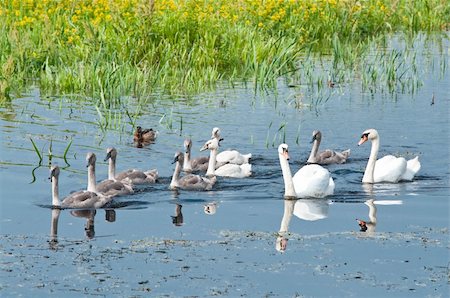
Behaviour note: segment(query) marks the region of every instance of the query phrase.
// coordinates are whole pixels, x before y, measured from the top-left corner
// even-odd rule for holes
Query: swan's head
[[[57,178],[59,176],[60,170],[59,166],[55,165],[53,165],[50,169],[50,173],[49,180],[52,181],[53,181],[53,178]]]
[[[190,150],[192,146],[192,142],[190,138],[188,138],[184,140],[184,145],[185,151],[187,154]]]
[[[111,147],[109,147],[109,149],[108,147],[106,151],[107,153],[107,154],[104,160],[105,162],[109,159],[112,158],[110,159],[115,159],[117,155],[117,150],[115,148]]]
[[[214,139],[209,140],[201,147],[200,151],[208,150],[212,150],[217,149],[219,148],[220,144],[219,145],[220,140],[216,138],[212,138]]]
[[[212,131],[211,139],[215,138],[219,139],[220,138],[220,134],[221,132],[219,128],[218,127],[214,127]]]
[[[182,164],[184,160],[184,155],[179,151],[177,151],[174,156],[174,159],[172,163],[173,164],[177,162],[181,163]]]
[[[312,134],[312,138],[311,142],[312,144],[315,140],[320,141],[321,141],[321,132],[318,130],[314,130]]]
[[[378,134],[377,130],[373,129],[367,129],[362,133],[360,141],[359,140],[358,145],[362,145],[364,143],[369,140],[372,141],[376,139],[378,139]]]
[[[279,145],[278,149],[278,153],[282,156],[287,160],[289,160],[288,147],[288,145],[286,144],[283,144]]]
[[[137,134],[140,134],[142,131],[142,127],[141,126],[137,126],[136,129]]]
[[[94,166],[96,161],[96,155],[94,153],[90,152],[89,152],[86,157],[87,165],[87,167],[92,166]]]

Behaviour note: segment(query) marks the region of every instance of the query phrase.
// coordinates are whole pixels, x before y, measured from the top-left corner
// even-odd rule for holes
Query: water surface
[[[66,98],[42,96],[37,88],[0,110],[1,138],[1,259],[0,292],[2,296],[60,295],[181,296],[412,296],[448,296],[449,290],[449,88],[450,76],[448,70],[423,62],[422,87],[412,93],[363,92],[359,81],[323,90],[329,99],[314,106],[307,87],[300,85],[289,87],[281,81],[276,91],[255,94],[251,86],[224,87],[215,92],[173,102],[159,98],[144,108],[137,124],[159,130],[159,136],[155,144],[137,149],[132,143],[132,127],[122,118],[123,129],[102,131],[98,126],[99,116],[92,104]],[[52,144],[53,162],[61,166],[60,195],[86,187],[85,154],[90,151],[97,153],[97,178],[101,180],[107,177],[107,165],[103,161],[106,147],[113,146],[118,150],[118,168],[158,169],[161,178],[158,184],[143,188],[135,194],[117,199],[113,209],[90,211],[52,210],[48,162],[50,139]],[[253,154],[253,173],[250,178],[238,179],[220,178],[214,190],[209,192],[169,191],[168,186],[174,167],[171,163],[175,152],[181,150],[185,136],[193,139],[194,157],[205,153],[198,151],[215,126],[220,127],[224,138],[222,149],[233,148]],[[293,172],[303,165],[309,155],[311,134],[316,128],[323,132],[322,149],[351,149],[351,156],[347,164],[327,166],[336,182],[335,194],[322,201],[283,201],[283,184],[276,147],[282,142],[289,144]],[[378,129],[381,137],[380,155],[392,154],[409,158],[419,155],[422,167],[414,182],[376,185],[371,189],[363,188],[360,183],[370,150],[370,145],[356,146],[362,131],[372,127]],[[356,218],[370,221],[367,200],[375,200],[377,222],[365,232],[360,231]],[[285,253],[277,251],[278,232],[284,216],[290,217]],[[44,157],[41,166],[29,138],[36,143]],[[432,53],[423,61],[436,59],[434,65],[439,65],[439,56]],[[72,144],[67,155],[67,165],[62,156],[71,139]],[[205,213],[205,204],[216,210],[214,214]],[[131,111],[138,104],[131,100],[127,106]]]

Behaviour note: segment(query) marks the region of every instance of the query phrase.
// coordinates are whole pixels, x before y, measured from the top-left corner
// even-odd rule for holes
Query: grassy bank
[[[332,54],[336,66],[343,63],[352,67],[358,61],[352,61],[371,39],[389,32],[443,31],[448,29],[450,10],[447,0],[427,0],[423,1],[405,0],[370,0],[364,1],[344,0],[239,0],[235,1],[221,0],[118,0],[114,1],[100,0],[5,0],[0,3],[0,96],[7,97],[21,91],[24,86],[36,83],[44,94],[77,94],[98,99],[106,107],[118,103],[122,96],[144,96],[157,92],[176,94],[190,94],[213,88],[219,80],[252,80],[260,86],[270,87],[278,77],[298,70],[298,60],[309,53]]]

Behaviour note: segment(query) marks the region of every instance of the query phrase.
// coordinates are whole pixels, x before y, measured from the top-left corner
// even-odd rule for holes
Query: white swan
[[[209,176],[219,176],[239,178],[249,177],[252,174],[251,169],[251,164],[245,163],[240,165],[236,164],[228,163],[218,167],[216,165],[217,161],[216,160],[218,153],[219,142],[218,138],[213,138],[205,143],[199,151],[203,151],[209,149],[210,151],[210,155],[208,167],[206,175]]]
[[[242,165],[250,162],[252,155],[251,153],[245,154],[241,154],[239,151],[235,150],[226,150],[217,154],[216,159],[216,167],[219,167],[223,165],[228,163]],[[218,127],[214,127],[212,131],[212,134],[211,139],[216,139],[220,142],[222,140],[220,135],[221,131]]]
[[[318,152],[322,136],[321,132],[315,129],[312,134],[312,139],[311,143],[313,143],[312,149],[309,157],[306,163],[325,164],[340,164],[345,163],[347,159],[350,154],[350,149],[341,152],[335,151],[328,149],[324,151]]]
[[[406,159],[402,157],[396,157],[392,155],[387,155],[382,158],[377,160],[378,153],[380,144],[378,131],[374,129],[369,129],[364,131],[358,144],[359,146],[369,140],[372,142],[371,150],[369,158],[362,181],[364,183],[370,183],[387,182],[396,183],[403,180],[406,181],[411,181],[420,169],[421,165],[417,156],[413,159],[406,161]]]
[[[331,195],[334,193],[335,184],[330,174],[330,172],[321,166],[315,164],[303,166],[292,178],[292,176],[288,160],[289,160],[288,148],[288,144],[282,144],[278,146],[279,159],[285,185],[285,198],[322,198],[326,196]]]
[[[116,169],[116,165],[117,151],[115,148],[108,148],[107,155],[105,160],[110,159],[110,165],[108,175],[110,180],[113,176],[115,181],[121,181],[122,183],[130,185],[135,184],[144,184],[155,183],[159,177],[157,169],[153,169],[145,172],[140,170],[134,169],[130,169],[120,173],[116,175],[115,173]]]
[[[169,188],[172,189],[200,190],[211,190],[216,181],[217,180],[215,176],[210,178],[202,177],[198,175],[188,174],[180,178],[180,174],[182,167],[184,157],[181,152],[176,152],[175,154],[173,163],[176,163],[175,169],[172,178]]]
[[[130,194],[134,192],[133,187],[131,180],[127,178],[120,181],[116,179],[115,174],[115,164],[116,160],[117,152],[115,148],[109,147],[111,148],[107,148],[107,154],[104,160],[105,161],[109,160],[108,171],[108,179],[101,182],[97,184],[97,191],[106,195],[110,195],[114,196]]]
[[[208,166],[209,157],[207,156],[199,157],[192,159],[191,158],[191,153],[192,141],[190,138],[186,138],[184,142],[184,146],[185,150],[184,154],[183,171],[188,172],[202,171],[206,171]]]
[[[96,192],[95,177],[95,166],[93,167],[93,163],[95,164],[95,156],[93,153],[89,153],[87,158],[88,164],[88,190],[78,191],[69,195],[61,202],[59,198],[59,183],[58,183],[60,171],[59,167],[56,165],[52,165],[50,172],[50,177],[52,184],[52,204],[54,207],[67,208],[102,208],[111,201],[111,196],[106,196]]]

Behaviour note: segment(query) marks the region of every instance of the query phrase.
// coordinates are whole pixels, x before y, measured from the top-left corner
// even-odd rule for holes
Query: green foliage
[[[0,4],[0,100],[5,99],[32,83],[39,85],[42,93],[77,94],[93,98],[101,119],[101,127],[109,127],[112,122],[121,122],[113,113],[107,116],[106,111],[119,106],[123,97],[142,98],[154,93],[181,94],[188,95],[212,89],[219,80],[253,80],[258,89],[276,86],[277,79],[300,69],[299,62],[311,52],[333,56],[333,75],[339,75],[338,70],[342,67],[353,68],[358,62],[357,58],[374,36],[395,32],[439,31],[448,29],[450,11],[448,1],[440,0],[413,1],[367,0],[360,1],[314,0],[297,1],[289,0],[244,0],[240,1],[212,0],[119,0],[115,1],[95,0],[46,1],[30,0],[24,1],[6,0]],[[386,70],[387,81],[395,80],[392,70]],[[386,57],[394,65],[399,57]],[[323,80],[308,79],[319,84]]]

